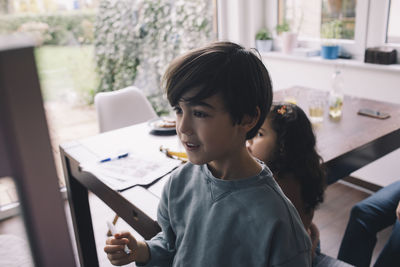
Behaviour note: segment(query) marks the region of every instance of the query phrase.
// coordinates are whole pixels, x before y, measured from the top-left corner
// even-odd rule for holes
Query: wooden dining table
[[[103,180],[82,168],[86,163],[100,160],[105,152],[118,148],[125,148],[131,151],[151,151],[158,154],[160,146],[174,147],[178,142],[176,135],[152,135],[149,123],[143,123],[60,145],[61,155],[72,219],[81,266],[98,266],[98,262],[94,238],[88,195],[89,190],[98,197],[147,240],[161,230],[156,221],[156,211],[162,186],[166,179],[165,177],[146,186],[135,186],[126,190],[116,190]],[[327,169],[328,182],[332,183],[347,176],[354,171],[400,147],[400,105],[345,95],[342,115],[339,120],[330,118],[326,108],[322,122],[313,125],[317,140],[317,148],[323,159]],[[308,99],[316,93],[328,94],[320,90],[301,87],[293,87],[285,90],[281,90],[274,93],[274,101],[282,101],[288,97],[294,98],[296,102],[308,115]],[[390,118],[383,120],[358,115],[357,111],[361,108],[368,108],[390,113]]]
[[[304,87],[292,87],[284,90],[278,91],[274,94],[274,101],[278,102],[287,99],[295,99],[297,104],[309,115],[309,99],[317,94],[324,97],[325,101],[325,105],[323,119],[321,123],[313,124],[314,131],[317,141],[317,149],[324,161],[327,169],[327,181],[330,184],[349,175],[355,171],[400,147],[400,104],[379,101],[347,95],[344,96],[342,116],[336,119],[330,117],[328,105],[328,92]],[[358,109],[366,108],[378,111],[382,113],[387,113],[391,116],[386,119],[380,119],[358,115]],[[371,188],[379,189],[387,184],[379,182],[379,176]]]

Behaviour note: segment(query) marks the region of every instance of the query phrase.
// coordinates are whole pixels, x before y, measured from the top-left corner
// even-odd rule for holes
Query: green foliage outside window
[[[342,38],[342,34],[343,24],[341,20],[331,20],[333,21],[323,23],[321,27],[321,38],[328,39],[338,39]]]
[[[10,15],[0,15],[0,34],[9,34],[17,32],[30,33],[34,34],[39,43],[43,45],[67,45],[88,44],[92,44],[94,39],[93,32],[93,27],[95,19],[95,11],[75,11],[71,12],[62,12],[47,14],[32,14]]]
[[[205,44],[212,39],[212,6],[210,0],[144,0],[140,1],[122,0],[115,1],[111,0],[104,0],[100,3],[95,28],[95,39],[96,60],[101,81],[97,92],[117,90],[135,84],[148,96],[158,114],[168,113],[169,109],[160,85],[161,78],[170,61],[178,55],[189,49]]]

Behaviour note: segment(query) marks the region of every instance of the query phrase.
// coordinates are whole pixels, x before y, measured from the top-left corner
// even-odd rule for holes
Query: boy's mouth
[[[184,145],[187,150],[192,151],[193,151],[199,148],[199,145],[192,143],[188,142],[184,142]]]

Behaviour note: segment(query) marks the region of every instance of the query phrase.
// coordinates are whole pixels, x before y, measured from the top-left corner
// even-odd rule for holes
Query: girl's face
[[[255,157],[267,163],[271,160],[271,157],[276,146],[277,136],[275,131],[271,128],[270,124],[270,120],[271,119],[267,118],[255,137],[247,142],[247,147],[250,153]]]

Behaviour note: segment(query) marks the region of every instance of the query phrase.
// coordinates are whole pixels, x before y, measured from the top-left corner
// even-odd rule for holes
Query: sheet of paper
[[[119,159],[115,159],[105,162],[86,163],[81,165],[83,171],[86,171],[91,173],[115,190],[122,190],[137,185],[147,185],[170,172],[182,163],[178,160],[170,159],[160,152],[156,154],[137,154],[130,152],[128,157]]]

